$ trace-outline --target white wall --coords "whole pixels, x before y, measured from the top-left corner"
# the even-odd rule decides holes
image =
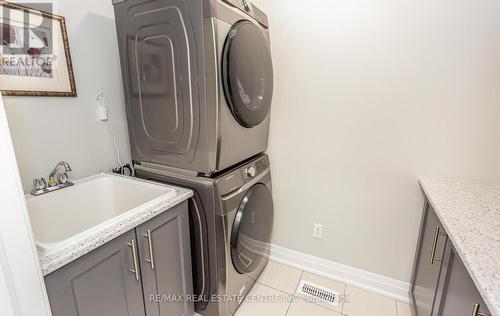
[[[42,277],[42,273],[39,265],[28,217],[16,160],[2,100],[0,95],[0,173],[2,177],[0,184],[0,212],[1,216],[0,225],[0,315],[5,316],[50,316],[50,309]]]
[[[5,97],[5,103],[21,174],[24,190],[30,191],[33,178],[46,177],[58,161],[65,160],[72,166],[73,171],[70,175],[73,179],[87,176],[118,165],[112,145],[112,140],[107,122],[98,121],[96,115],[96,95],[104,91],[108,100],[122,158],[126,162],[130,159],[118,50],[113,10],[111,1],[93,0],[78,1],[70,0],[60,0],[55,3],[56,13],[65,16],[78,94],[78,98],[18,97]]]
[[[417,184],[417,175],[437,175],[476,179],[485,182],[500,182],[500,26],[500,1],[448,0],[392,1],[348,0],[340,1],[254,0],[269,13],[276,80],[270,143],[276,210],[274,242],[285,247],[405,281],[409,278],[423,198]],[[129,155],[116,39],[111,2],[98,0],[82,1],[60,0],[58,13],[66,17],[79,98],[6,98],[8,114],[24,186],[28,190],[34,177],[46,176],[56,162],[64,158],[72,165],[74,179],[117,165],[107,124],[95,120],[95,95],[104,90],[111,104],[122,155],[128,161]],[[312,240],[312,222],[324,223],[324,240]]]
[[[335,1],[315,0],[253,0],[269,14],[276,83],[271,125],[270,148],[276,209],[274,243],[292,249],[404,281],[409,281],[423,199],[416,180],[419,175],[427,175],[468,178],[486,182],[500,182],[500,17],[500,2],[496,0],[411,0],[339,0]],[[324,240],[314,240],[311,235],[313,222],[324,223]]]

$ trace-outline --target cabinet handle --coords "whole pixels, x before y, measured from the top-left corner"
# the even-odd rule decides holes
[[[480,304],[475,304],[473,308],[471,316],[490,316],[490,315],[483,313],[479,312]]]
[[[139,278],[139,274],[138,265],[137,252],[135,242],[134,238],[133,240],[132,238],[131,243],[128,243],[128,246],[130,246],[132,250],[133,259],[134,267],[133,269],[129,269],[129,271],[135,274],[135,277],[138,282]]]
[[[446,234],[440,232],[440,226],[436,227],[434,237],[431,253],[430,258],[430,264],[433,265],[435,261],[439,262],[443,262],[445,263],[448,261],[446,261],[441,258],[436,258],[435,255],[438,240],[439,236],[446,236]]]
[[[148,242],[150,258],[148,260],[146,257],[145,261],[150,263],[152,269],[154,269],[154,258],[152,242],[151,231],[149,228],[147,231],[147,234],[143,234],[143,236],[147,238]]]

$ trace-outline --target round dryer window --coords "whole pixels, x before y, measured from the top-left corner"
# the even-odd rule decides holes
[[[230,239],[232,261],[237,271],[243,274],[252,272],[259,267],[260,263],[267,260],[272,230],[274,211],[273,202],[271,192],[264,184],[256,184],[248,190],[240,205],[234,221]]]
[[[270,50],[267,40],[259,27],[249,21],[244,20],[234,24],[229,32],[224,48],[222,67],[222,73],[225,96],[231,110],[234,116],[239,123],[245,127],[250,128],[258,125],[265,120],[270,110],[273,91],[273,69]]]

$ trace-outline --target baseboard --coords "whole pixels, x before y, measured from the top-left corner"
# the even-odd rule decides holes
[[[337,280],[340,282],[371,291],[397,300],[402,302],[409,303],[409,284],[404,282],[366,271],[348,266],[324,259],[316,257],[275,245],[271,245],[270,252],[270,260],[280,263],[311,273]]]

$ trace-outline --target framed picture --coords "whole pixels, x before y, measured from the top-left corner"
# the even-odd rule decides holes
[[[47,12],[35,10],[27,7],[5,2],[0,0],[0,89],[3,95],[12,96],[77,96],[76,88],[64,17],[58,16]]]

